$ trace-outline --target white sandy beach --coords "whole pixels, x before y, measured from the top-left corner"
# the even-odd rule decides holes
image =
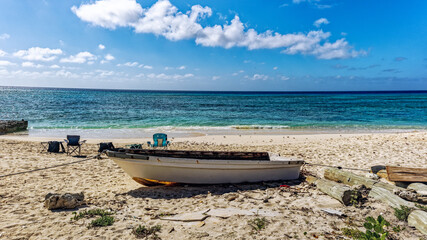
[[[391,208],[369,199],[361,208],[343,206],[336,200],[322,193],[307,183],[300,180],[251,184],[189,186],[185,185],[171,186],[145,187],[135,182],[112,161],[104,156],[101,160],[93,159],[59,167],[0,178],[0,239],[135,239],[131,229],[139,225],[153,226],[161,225],[162,229],[158,236],[163,239],[344,239],[340,229],[344,227],[354,226],[363,231],[364,218],[381,214],[394,226],[398,225],[406,228],[402,232],[392,234],[398,239],[422,239],[423,235],[403,222],[397,220]],[[363,169],[367,170],[374,165],[388,165],[412,167],[425,167],[427,163],[427,132],[413,132],[409,133],[306,134],[290,135],[213,135],[172,139],[171,149],[182,149],[232,151],[268,151],[291,157],[301,158],[310,163]],[[60,154],[52,154],[40,153],[40,142],[47,139],[30,137],[23,135],[2,135],[0,139],[0,175],[4,175],[83,160]],[[87,224],[93,219],[84,219],[77,221],[71,221],[72,211],[50,211],[43,207],[44,196],[48,193],[84,192],[87,205],[79,210],[99,208],[114,210],[115,222],[112,226],[88,229]],[[265,218],[270,223],[260,232],[252,233],[248,222],[258,216],[236,215],[225,217],[210,216],[202,221],[188,222],[162,220],[155,216],[163,214],[176,214],[210,210],[214,212],[226,208],[233,208],[271,214]],[[88,139],[88,143],[83,148],[83,155],[96,156],[97,144],[108,139]],[[143,143],[150,139],[110,139],[117,147],[129,143]],[[322,177],[323,167],[306,165],[303,170]],[[321,211],[320,208],[331,208],[344,212],[348,217],[333,216]],[[279,187],[283,184],[290,185],[290,188]],[[354,171],[360,174],[367,173],[362,171]]]

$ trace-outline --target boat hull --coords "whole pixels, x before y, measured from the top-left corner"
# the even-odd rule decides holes
[[[109,151],[107,155],[134,179],[151,179],[163,182],[173,182],[193,184],[212,184],[233,183],[254,182],[298,179],[300,172],[300,168],[304,161],[299,160],[274,161],[218,160],[214,160],[183,158],[176,158],[152,156],[147,156],[134,154],[114,152]]]

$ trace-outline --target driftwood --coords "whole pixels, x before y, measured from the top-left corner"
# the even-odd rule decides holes
[[[415,208],[415,204],[412,202],[407,201],[399,197],[386,189],[382,188],[383,187],[374,186],[371,190],[368,196],[388,204],[389,205],[394,208],[400,208],[400,206],[405,206],[411,208]]]
[[[390,181],[403,182],[427,182],[427,168],[413,168],[401,167],[387,166],[386,169],[387,170],[388,178]]]
[[[427,185],[422,183],[413,183],[411,184],[406,188],[414,190],[418,193],[417,194],[424,196],[427,196]]]
[[[427,212],[420,210],[413,210],[408,217],[408,225],[414,227],[422,233],[426,235],[427,235]]]
[[[334,168],[327,168],[326,170],[325,168],[324,176],[326,179],[338,182],[353,186],[354,185],[363,185],[367,187],[368,188],[372,188],[376,186],[392,191],[396,189],[398,189],[402,190],[402,188],[389,184],[380,182],[369,178],[365,177],[346,171]]]
[[[305,179],[310,183],[312,183],[316,185],[319,190],[336,199],[345,205],[349,205],[352,203],[352,199],[356,199],[357,200],[360,196],[360,192],[356,190],[353,190],[349,187],[343,184],[338,183],[331,181],[323,179],[318,179],[314,177],[310,176]]]

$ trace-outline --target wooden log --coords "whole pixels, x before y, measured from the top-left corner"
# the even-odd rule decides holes
[[[324,179],[318,179],[312,176],[306,179],[309,183],[314,183],[319,190],[336,199],[346,206],[351,204],[351,200],[356,193],[356,198],[360,197],[360,192],[353,190],[349,187],[343,184],[338,183]]]
[[[368,188],[372,188],[375,183],[377,183],[377,181],[361,176],[354,174],[350,172],[341,170],[336,168],[327,168],[324,173],[324,177],[329,180],[330,180],[343,183],[349,185],[353,186],[354,185],[364,185]]]
[[[406,188],[414,190],[418,193],[417,194],[424,196],[427,196],[427,185],[422,183],[413,183],[411,184]]]
[[[408,217],[408,225],[412,227],[414,227],[422,233],[426,235],[427,235],[427,212],[420,210],[413,210]]]
[[[413,168],[399,167],[387,166],[386,169],[387,170],[388,178],[390,181],[409,182],[427,182],[427,168]]]
[[[365,177],[346,171],[341,170],[336,168],[327,168],[324,173],[324,177],[329,180],[330,180],[343,183],[351,186],[356,185],[363,185],[367,187],[368,188],[373,188],[374,185],[388,190],[391,191],[399,189],[402,190],[402,188],[389,184],[380,182],[369,178]]]
[[[381,187],[375,186],[370,190],[369,197],[371,197],[377,200],[379,200],[389,205],[394,208],[400,208],[400,206],[407,206],[405,207],[415,208],[415,204],[412,202],[407,201],[399,197],[388,190]]]

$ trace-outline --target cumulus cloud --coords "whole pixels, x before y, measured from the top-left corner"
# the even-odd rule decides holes
[[[116,65],[120,67],[121,66],[134,67],[138,66],[139,63],[137,62],[127,62],[123,64],[118,64]]]
[[[57,55],[61,55],[63,53],[61,49],[39,48],[41,47],[33,47],[26,50],[20,50],[14,53],[13,55],[20,58],[31,61],[52,61],[57,58]]]
[[[11,66],[16,65],[16,64],[9,61],[4,60],[0,60],[0,66]]]
[[[114,29],[119,26],[124,27],[128,26],[132,23],[136,22],[140,17],[143,11],[142,7],[134,0],[102,0],[92,3],[79,5],[81,6],[79,7],[74,6],[70,9],[82,20],[91,23],[94,25],[99,26],[110,29]]]
[[[55,64],[53,65],[51,65],[50,68],[55,69],[57,69],[61,67]]]
[[[6,52],[0,49],[0,57],[6,56],[8,54]]]
[[[80,5],[79,7],[73,6],[72,11],[82,20],[90,23],[94,25],[110,29],[114,29],[117,27],[132,27],[136,33],[149,33],[164,37],[172,41],[176,41],[186,39],[194,39],[196,44],[207,47],[221,47],[225,48],[240,47],[244,47],[250,50],[259,49],[267,49],[282,48],[282,53],[289,54],[300,54],[313,55],[318,58],[325,59],[355,57],[366,53],[363,51],[355,51],[344,38],[331,43],[328,40],[331,34],[329,32],[317,31],[311,31],[307,33],[294,33],[282,34],[268,30],[262,33],[258,33],[255,29],[251,28],[247,29],[236,14],[232,22],[221,25],[203,26],[199,23],[201,19],[211,16],[212,12],[211,8],[198,5],[192,6],[190,10],[185,13],[181,12],[167,0],[160,0],[155,3],[149,8],[143,8],[134,0],[100,0],[95,2]],[[294,0],[296,4],[304,0]]]
[[[215,80],[213,81],[220,79],[220,76],[214,76],[213,75],[212,80]]]
[[[22,67],[26,67],[39,68],[43,67],[43,65],[39,64],[35,64],[32,62],[24,62],[20,65],[22,65]]]
[[[105,48],[106,47],[102,44],[99,44],[98,47],[100,50],[104,50]]]
[[[81,64],[87,62],[87,61],[91,61],[96,59],[96,56],[95,56],[89,52],[85,51],[86,52],[81,52],[75,55],[70,56],[67,58],[63,58],[59,61],[61,62],[66,63],[77,63]]]
[[[108,54],[105,56],[105,60],[110,61],[114,60],[116,58],[110,54]]]
[[[319,27],[323,24],[326,25],[330,23],[326,18],[321,18],[317,20],[313,23],[314,26]]]
[[[0,40],[3,40],[11,38],[10,37],[10,35],[6,33],[4,33],[0,35]]]

